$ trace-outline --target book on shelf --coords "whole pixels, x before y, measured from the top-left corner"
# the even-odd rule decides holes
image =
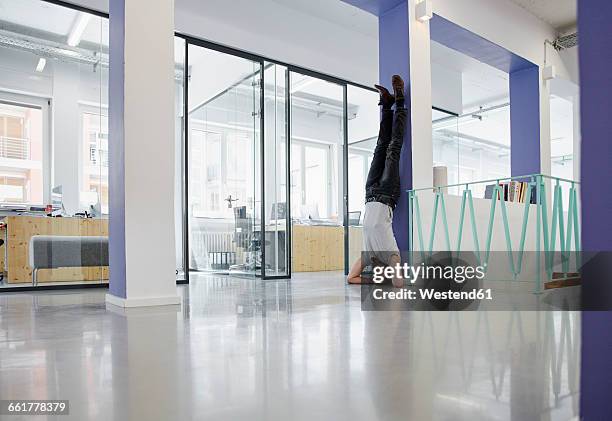
[[[525,203],[529,183],[518,181],[511,181],[499,183],[499,188],[497,191],[497,199],[515,203]],[[497,184],[486,185],[484,196],[485,199],[492,199],[494,190]],[[530,198],[530,204],[535,204],[537,200],[536,188],[532,188]]]

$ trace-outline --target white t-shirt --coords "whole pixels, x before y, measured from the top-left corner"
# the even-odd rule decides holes
[[[363,223],[363,249],[364,265],[368,266],[377,264],[372,260],[377,260],[381,263],[388,265],[392,256],[401,256],[395,239],[392,227],[393,211],[391,207],[385,204],[378,202],[366,202]]]

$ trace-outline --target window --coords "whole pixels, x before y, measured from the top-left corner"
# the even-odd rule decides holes
[[[27,204],[43,204],[43,126],[42,109],[33,106],[4,102],[0,102],[0,203]]]
[[[342,189],[343,159],[342,155],[344,139],[343,87],[337,84],[295,72],[290,72],[291,134],[291,214],[294,218],[309,219],[324,219],[336,224],[342,224],[343,194]]]
[[[233,209],[227,206],[229,198],[242,200],[247,200],[249,195],[247,188],[252,181],[250,176],[253,170],[253,160],[249,157],[252,152],[251,146],[252,140],[247,134],[228,131],[213,132],[204,130],[200,128],[193,128],[191,138],[190,180],[191,194],[190,198],[193,208],[194,215],[200,217],[216,217],[233,218]]]
[[[378,92],[349,85],[347,89],[348,109],[348,178],[349,212],[360,212],[362,218],[365,208],[365,185],[377,140],[380,122],[379,97]]]
[[[295,210],[300,210],[293,216],[304,218],[328,218],[333,211],[330,197],[331,177],[329,165],[332,159],[331,146],[310,144],[298,141],[294,141],[291,147],[292,161],[291,169],[292,195],[292,204]]]
[[[83,157],[82,155],[83,181],[83,186],[80,196],[81,208],[87,208],[90,206],[95,206],[99,203],[102,213],[108,214],[108,142],[108,117],[93,110],[86,110],[81,113]]]

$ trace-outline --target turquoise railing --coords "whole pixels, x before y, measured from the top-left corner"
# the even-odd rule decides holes
[[[505,238],[505,243],[509,269],[516,280],[522,271],[530,209],[531,205],[536,207],[536,231],[534,248],[536,261],[536,292],[542,292],[541,265],[541,254],[544,255],[546,275],[551,278],[554,266],[553,258],[558,239],[560,248],[562,271],[566,273],[570,271],[570,253],[575,252],[576,269],[579,265],[580,235],[577,188],[580,182],[539,174],[495,179],[436,187],[408,190],[409,210],[409,251],[420,253],[423,260],[433,252],[438,216],[441,220],[446,250],[435,250],[460,253],[463,235],[466,207],[469,215],[474,249],[478,264],[487,267],[489,260],[497,205],[499,204]],[[519,243],[516,251],[513,246],[506,202],[503,192],[503,187],[500,182],[519,181],[527,183]],[[495,184],[492,191],[484,247],[481,251],[472,191],[474,185]],[[463,187],[459,212],[459,219],[455,248],[452,247],[445,200],[445,189]],[[434,192],[432,218],[427,246],[424,242],[422,217],[418,193],[427,191]],[[569,199],[566,224],[563,206],[563,191],[561,183],[567,183]],[[547,204],[546,180],[550,180],[552,197],[553,197],[550,222]],[[531,204],[532,189],[536,189],[536,204]],[[418,243],[414,241],[415,231]]]

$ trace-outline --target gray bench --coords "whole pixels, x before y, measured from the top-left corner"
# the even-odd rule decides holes
[[[84,267],[105,266],[109,266],[108,247],[108,237],[98,236],[68,236],[36,235],[31,237],[29,245],[29,265],[32,269],[32,285],[37,286],[37,273],[39,269],[48,269],[72,267]]]

